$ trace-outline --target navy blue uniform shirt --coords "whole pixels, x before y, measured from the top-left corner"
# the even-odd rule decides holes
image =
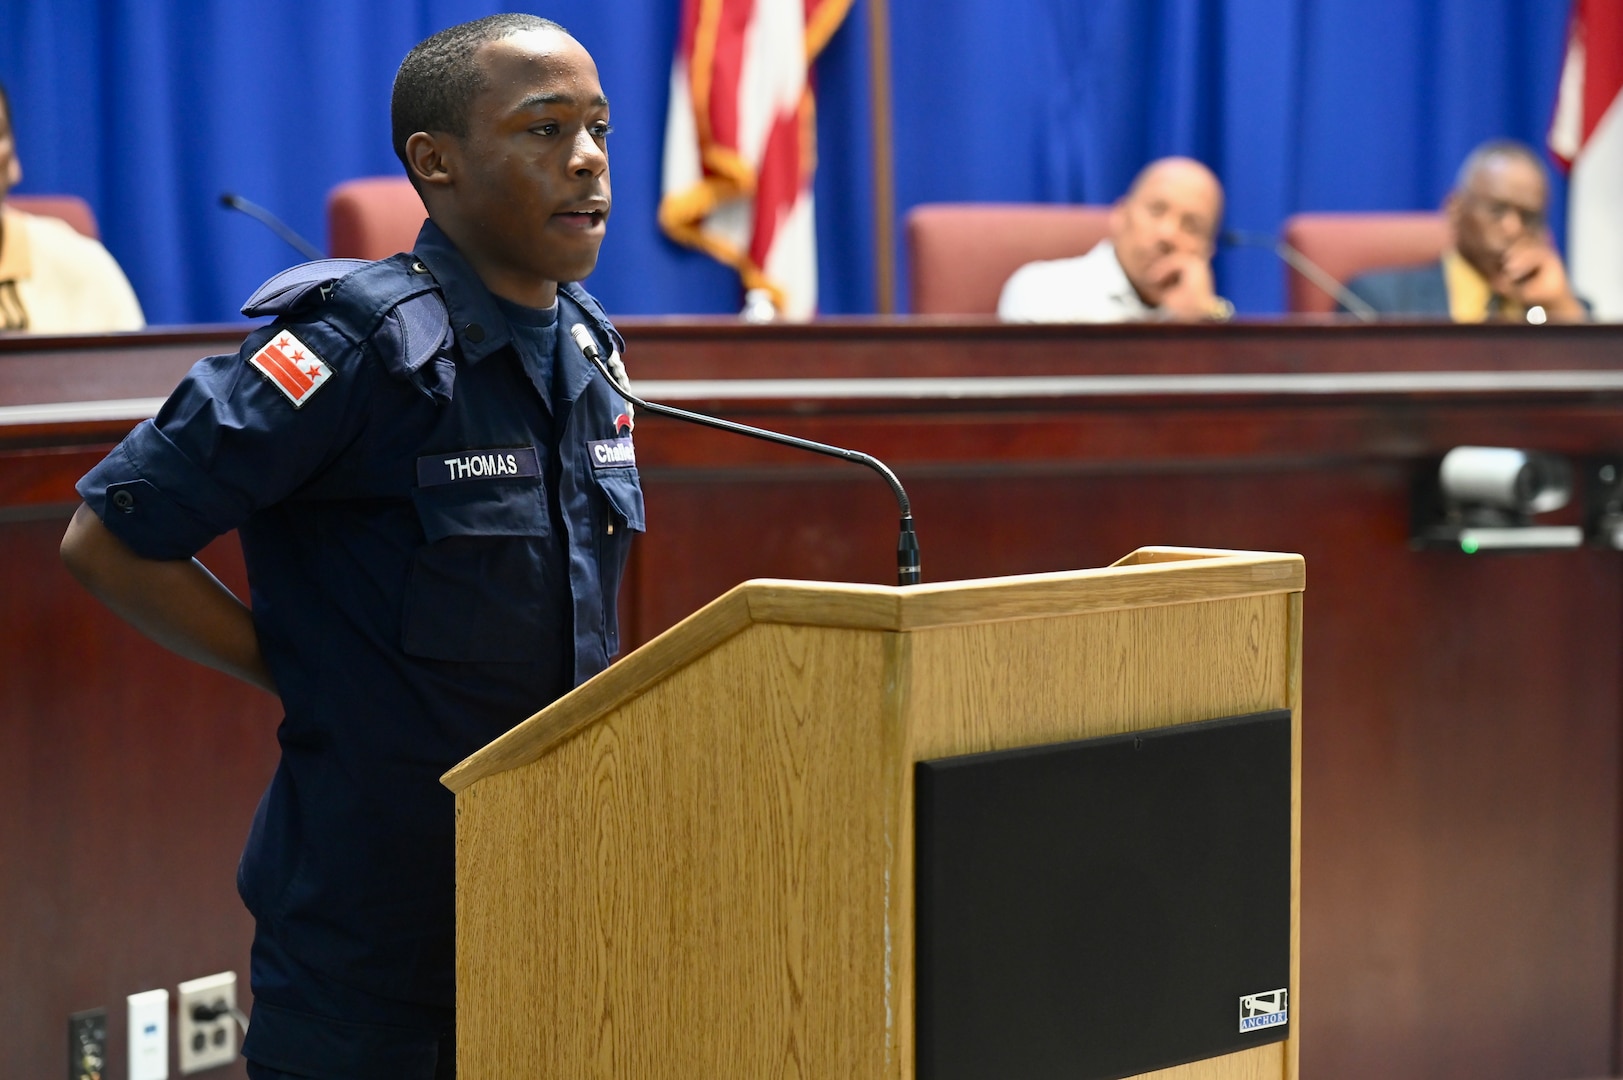
[[[349,274],[248,339],[239,353],[197,363],[154,420],[143,423],[79,484],[80,494],[111,531],[138,554],[153,559],[183,559],[233,527],[241,536],[259,645],[282,698],[281,761],[255,817],[239,871],[239,890],[257,921],[297,960],[367,994],[437,1006],[453,1001],[453,799],[437,778],[464,757],[603,668],[618,648],[615,600],[632,533],[643,530],[643,506],[624,402],[578,351],[566,328],[583,321],[607,351],[617,337],[595,302],[573,285],[562,288],[549,384],[539,386],[495,300],[444,235],[429,222],[414,251]],[[399,297],[429,282],[443,294],[451,331],[423,378],[391,366],[379,323]],[[279,386],[291,377],[260,351],[266,347],[304,372],[298,404]]]

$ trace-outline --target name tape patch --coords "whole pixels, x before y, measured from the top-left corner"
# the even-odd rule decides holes
[[[588,444],[593,469],[635,468],[636,464],[635,448],[631,438],[627,436],[615,439],[593,441]]]
[[[417,460],[417,478],[420,488],[465,481],[513,477],[535,477],[540,475],[538,456],[534,446],[459,451],[421,456]]]
[[[1243,1033],[1286,1024],[1288,1020],[1287,989],[1282,988],[1272,991],[1242,996],[1239,1000],[1239,1031]]]
[[[330,379],[332,372],[319,356],[292,333],[284,331],[278,334],[250,358],[249,363],[257,369],[287,397],[295,407],[301,407],[310,396]]]

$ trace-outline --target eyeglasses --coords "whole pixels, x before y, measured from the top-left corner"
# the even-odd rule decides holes
[[[1472,212],[1489,221],[1500,222],[1509,214],[1515,214],[1523,229],[1529,231],[1540,229],[1544,226],[1546,219],[1544,211],[1540,209],[1532,209],[1501,200],[1471,195],[1466,198]]]

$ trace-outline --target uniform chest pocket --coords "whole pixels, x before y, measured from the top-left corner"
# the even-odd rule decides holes
[[[402,649],[412,656],[449,661],[524,662],[565,654],[559,629],[567,612],[567,566],[548,517],[544,487],[537,477],[471,480],[415,489],[413,498],[426,541],[413,558],[402,614]]]
[[[634,469],[604,469],[594,473],[593,478],[600,498],[594,500],[594,524],[597,537],[596,552],[603,593],[605,643],[607,655],[614,656],[619,650],[617,607],[618,591],[630,553],[632,534],[645,532],[644,503],[638,476]]]
[[[605,521],[618,532],[621,527],[632,532],[645,532],[644,501],[637,473],[633,470],[603,470],[594,474],[594,479],[607,504]]]

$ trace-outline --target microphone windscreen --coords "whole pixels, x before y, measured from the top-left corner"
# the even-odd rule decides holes
[[[600,354],[598,349],[590,334],[582,323],[577,322],[570,327],[570,335],[581,350],[589,358]]]

